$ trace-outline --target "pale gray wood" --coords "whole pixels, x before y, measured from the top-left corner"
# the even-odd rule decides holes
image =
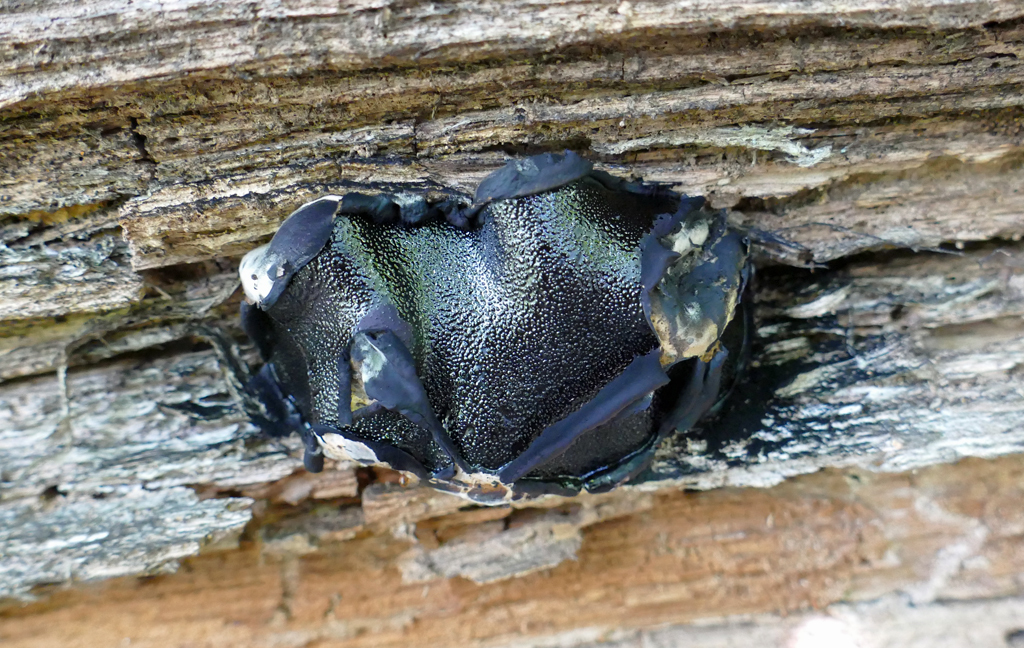
[[[201,499],[194,486],[235,489],[243,485],[278,480],[294,471],[298,462],[289,455],[289,445],[252,438],[254,429],[232,404],[214,353],[198,352],[144,360],[130,359],[69,373],[65,401],[57,376],[47,375],[0,385],[0,518],[0,596],[25,596],[28,586],[166,569],[167,562],[196,553],[202,546],[239,533],[251,516],[246,498]]]

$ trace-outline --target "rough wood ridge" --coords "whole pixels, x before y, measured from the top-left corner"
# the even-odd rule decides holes
[[[713,616],[744,615],[784,646],[814,613],[786,620],[771,615],[833,604],[829,618],[904,637],[892,618],[992,619],[993,645],[1005,645],[1024,624],[1019,478],[1024,435],[1024,7],[1019,2],[943,0],[643,2],[174,2],[136,4],[32,1],[0,4],[0,597],[42,597],[40,604],[0,607],[0,639],[14,645],[167,644],[131,622],[136,605],[170,600],[178,633],[199,645],[255,645],[268,622],[277,645],[436,645],[455,626],[466,645],[637,645],[724,645],[739,617],[699,630],[686,623]],[[734,222],[805,246],[766,250],[797,269],[765,260],[759,273],[757,362],[722,420],[666,445],[643,483],[598,497],[487,510],[397,482],[395,475],[340,466],[317,478],[301,472],[295,440],[261,439],[236,406],[211,339],[239,340],[235,270],[241,254],[268,238],[289,211],[320,193],[401,189],[467,191],[511,156],[573,148],[615,174],[662,182],[731,210]],[[56,584],[114,577],[106,586],[54,594]],[[185,559],[188,569],[142,582],[133,575],[171,573]],[[93,604],[110,622],[94,626]]]

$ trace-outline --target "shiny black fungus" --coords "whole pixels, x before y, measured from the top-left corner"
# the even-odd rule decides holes
[[[472,204],[452,198],[436,203],[410,194],[328,196],[302,206],[286,220],[269,244],[247,254],[239,270],[246,295],[241,321],[266,362],[248,389],[261,406],[257,424],[275,434],[298,432],[305,442],[307,469],[321,470],[324,456],[392,467],[484,503],[534,494],[608,490],[647,466],[658,442],[671,432],[688,429],[720,401],[746,345],[746,318],[738,314],[749,271],[746,241],[700,198],[681,196],[661,186],[628,182],[598,171],[580,157],[568,151],[513,162],[481,181]]]

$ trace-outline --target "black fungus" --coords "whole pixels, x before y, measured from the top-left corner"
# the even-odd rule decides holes
[[[249,304],[242,307],[243,326],[267,362],[249,390],[268,414],[258,424],[277,433],[301,433],[307,449],[307,468],[317,470],[326,456],[389,465],[484,502],[539,493],[610,489],[644,468],[660,438],[691,426],[718,401],[727,362],[735,362],[744,334],[724,336],[731,321],[742,328],[745,317],[735,317],[748,275],[746,241],[727,226],[724,214],[706,208],[703,199],[681,196],[658,185],[634,184],[595,170],[581,157],[567,151],[515,161],[481,181],[472,206],[453,199],[432,205],[421,196],[329,196],[303,206],[287,219],[270,244],[248,254],[239,269]]]

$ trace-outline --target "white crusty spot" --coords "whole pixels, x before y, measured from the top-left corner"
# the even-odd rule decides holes
[[[375,379],[382,372],[385,362],[385,357],[376,346],[369,342],[375,353],[367,354],[358,367],[361,381],[363,385]]]
[[[272,263],[267,254],[269,247],[269,243],[248,252],[243,258],[239,267],[239,275],[246,298],[249,303],[260,305],[267,297],[273,289],[275,278],[271,276],[270,270]]]
[[[336,433],[326,433],[320,437],[324,444],[325,454],[332,459],[346,461],[351,461],[363,464],[375,464],[380,463],[376,455],[370,447],[360,442],[345,437]]]
[[[830,156],[832,152],[832,145],[827,145],[814,149],[809,149],[801,142],[815,130],[789,126],[769,127],[746,125],[741,127],[689,128],[670,131],[636,139],[611,142],[595,142],[590,146],[595,152],[612,155],[621,155],[632,151],[655,148],[694,145],[724,147],[741,147],[752,150],[780,151],[788,156],[790,162],[804,168],[814,166]]]
[[[677,233],[671,234],[667,237],[671,244],[672,251],[680,255],[680,257],[686,257],[693,249],[702,247],[705,243],[710,233],[710,228],[707,220],[701,219],[688,228],[684,227]]]
[[[423,196],[415,193],[401,192],[390,195],[391,201],[403,208],[402,209],[425,203]]]

